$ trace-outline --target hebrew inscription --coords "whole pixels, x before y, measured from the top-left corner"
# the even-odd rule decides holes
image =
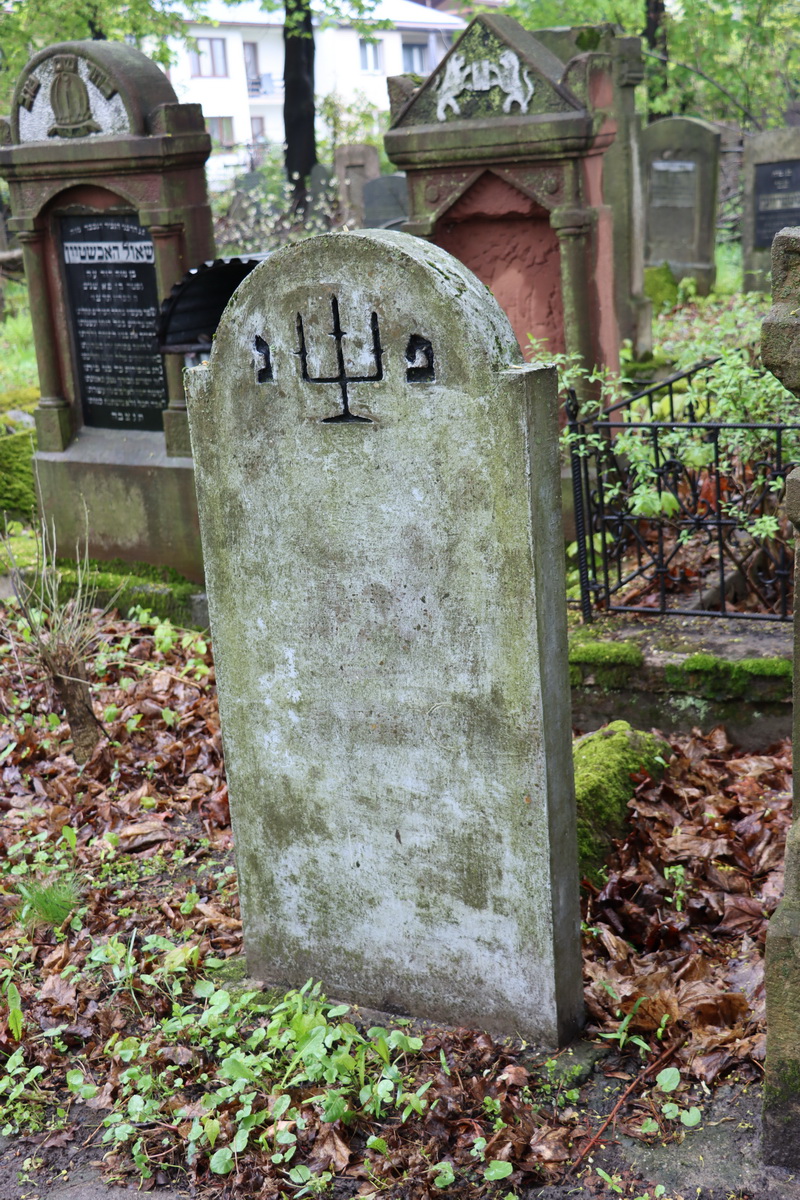
[[[163,364],[156,342],[158,304],[153,243],[134,215],[98,215],[61,218],[63,261],[85,424],[93,426],[158,431],[162,429],[162,412],[167,403]]]
[[[446,121],[448,108],[457,116],[462,112],[457,98],[467,91],[487,92],[497,85],[505,95],[502,108],[504,113],[509,114],[514,104],[518,104],[522,113],[527,113],[534,91],[534,85],[527,69],[522,69],[519,57],[511,49],[506,49],[500,55],[496,63],[486,58],[467,63],[462,55],[452,54],[447,63],[440,85],[436,114],[439,121]]]

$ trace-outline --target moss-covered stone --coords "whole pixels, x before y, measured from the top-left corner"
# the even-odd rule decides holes
[[[576,641],[569,648],[570,680],[572,686],[579,686],[589,674],[597,685],[608,688],[621,688],[626,686],[632,673],[642,667],[644,659],[641,649],[632,643],[622,642]]]
[[[678,296],[678,283],[669,265],[665,262],[659,266],[645,268],[644,275],[644,286],[645,294],[652,303],[654,312],[657,313],[675,306]]]
[[[627,804],[634,792],[633,774],[646,772],[655,779],[660,778],[671,751],[669,746],[654,735],[635,730],[626,721],[616,721],[578,741],[573,750],[578,821],[579,868],[582,876],[594,877],[606,859],[613,839],[624,836],[628,810]]]
[[[0,392],[0,416],[14,410],[33,413],[38,404],[40,393],[37,387],[18,387]]]
[[[32,458],[35,447],[35,436],[32,431],[24,430],[0,437],[0,514],[5,513],[15,517],[30,518],[32,512],[36,512],[36,497],[32,462]]]
[[[723,659],[709,653],[697,653],[687,657],[682,664],[668,664],[665,669],[665,680],[671,688],[714,700],[736,699],[756,696],[764,700],[781,700],[790,698],[792,689],[792,663],[790,659],[779,657],[751,658],[734,661]]]

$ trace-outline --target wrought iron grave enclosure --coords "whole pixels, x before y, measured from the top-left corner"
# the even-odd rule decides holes
[[[781,507],[787,473],[800,462],[800,424],[715,421],[715,401],[710,371],[717,359],[713,358],[652,385],[592,415],[581,414],[574,390],[568,389],[567,411],[576,533],[576,551],[582,614],[588,622],[595,611],[659,615],[733,617],[778,621],[792,619],[793,536]]]

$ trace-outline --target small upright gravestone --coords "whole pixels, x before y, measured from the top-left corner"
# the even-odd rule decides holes
[[[331,994],[370,1006],[557,1041],[567,1038],[581,1022],[578,891],[554,371],[524,364],[508,321],[484,285],[445,251],[402,233],[373,231],[321,236],[275,253],[241,284],[221,319],[209,364],[187,373],[187,391],[248,962],[250,972],[288,985],[319,976]]]
[[[707,296],[715,280],[715,241],[721,133],[709,124],[693,118],[668,118],[654,122],[642,131],[640,142],[645,193],[646,226],[645,265],[656,268],[666,262],[677,280],[688,276],[696,281],[699,294]]]
[[[762,132],[746,137],[744,152],[744,207],[742,225],[742,243],[745,291],[768,291],[772,240],[785,226],[800,226],[800,128],[793,127]]]
[[[794,771],[793,821],[786,842],[784,898],[769,921],[765,954],[765,975],[767,1030],[763,1117],[763,1150],[766,1163],[795,1170],[800,1168],[800,820],[800,771]],[[800,397],[800,322],[797,312],[800,289],[800,228],[786,228],[777,233],[772,248],[773,306],[762,327],[762,357],[765,365],[792,391]],[[795,543],[793,744],[797,755],[800,744],[800,539]],[[800,533],[800,470],[796,469],[787,477],[786,512],[796,530]]]
[[[363,224],[365,228],[394,228],[403,224],[408,218],[408,201],[405,175],[401,172],[379,176],[379,177],[366,183],[363,190],[364,206],[364,219]]]

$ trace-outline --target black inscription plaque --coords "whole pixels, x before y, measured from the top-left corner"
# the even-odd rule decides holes
[[[755,227],[754,248],[759,249],[770,248],[774,237],[783,227],[800,225],[800,161],[790,160],[775,163],[757,164],[755,170]]]
[[[157,350],[156,333],[158,302],[153,243],[134,215],[98,215],[61,218],[61,232],[64,266],[77,355],[84,421],[88,426],[158,431],[163,429],[162,412],[168,403],[162,357]]]

